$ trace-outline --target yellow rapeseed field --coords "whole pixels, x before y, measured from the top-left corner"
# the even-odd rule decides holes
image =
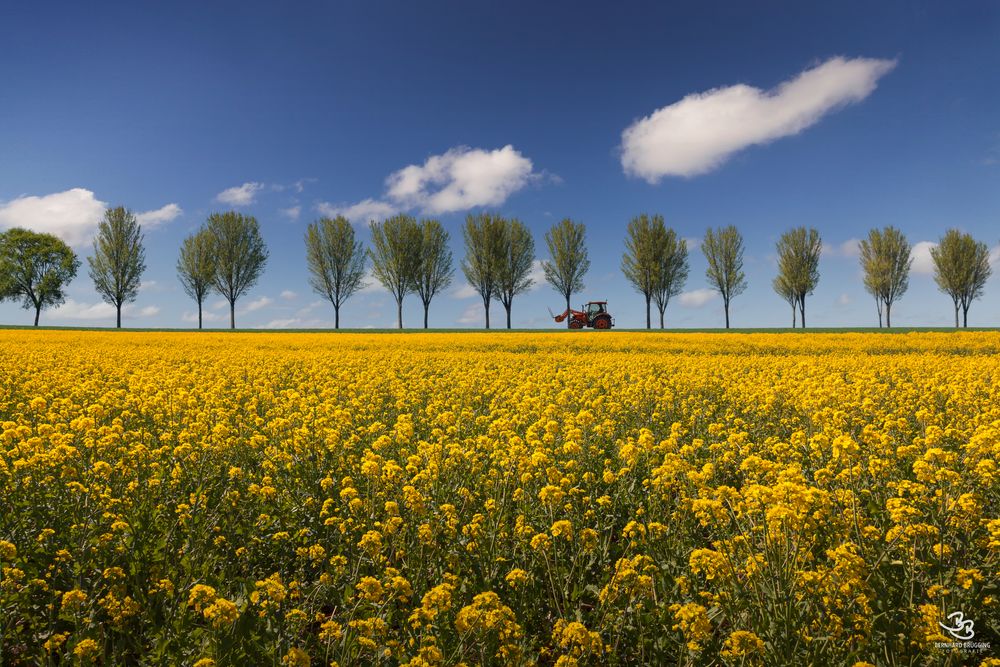
[[[635,664],[963,664],[984,658],[937,644],[956,641],[940,626],[953,611],[974,622],[975,642],[993,642],[986,656],[998,655],[1000,518],[1000,333],[668,335],[625,333],[262,334],[3,331],[0,335],[0,660],[6,664],[280,665]]]

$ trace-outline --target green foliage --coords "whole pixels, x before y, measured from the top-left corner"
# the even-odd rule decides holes
[[[823,244],[818,230],[799,227],[783,233],[776,245],[776,249],[779,275],[774,282],[774,288],[787,302],[790,298],[793,309],[798,306],[801,314],[803,329],[805,325],[805,298],[813,292],[819,280],[818,266]]]
[[[135,301],[141,284],[141,276],[146,267],[142,232],[135,215],[128,209],[120,206],[107,209],[103,219],[99,224],[97,236],[94,242],[94,255],[88,258],[90,276],[94,283],[96,290],[103,300],[116,307],[117,327],[121,327],[121,315],[122,305]]]
[[[952,297],[955,309],[955,326],[959,327],[959,307],[963,314],[963,323],[967,328],[967,314],[972,302],[982,295],[985,285],[992,272],[989,260],[989,248],[985,243],[976,241],[968,234],[950,228],[940,241],[937,247],[931,249],[935,273],[935,281],[941,291]]]
[[[238,299],[257,283],[264,270],[269,254],[260,232],[258,221],[252,216],[246,216],[234,211],[210,214],[205,227],[211,236],[211,242],[215,252],[216,269],[213,280],[213,286],[230,304],[230,327],[235,329],[235,305]]]
[[[584,223],[576,223],[567,218],[551,228],[546,234],[546,242],[550,259],[543,261],[543,268],[546,279],[555,290],[565,297],[567,310],[570,310],[570,300],[573,293],[580,291],[584,288],[583,278],[590,266],[590,262],[586,245],[586,229]],[[567,327],[573,318],[567,317]]]
[[[461,264],[462,270],[468,282],[480,295],[483,301],[485,312],[485,327],[490,328],[489,309],[492,298],[500,292],[500,277],[504,260],[505,237],[507,221],[500,216],[489,213],[468,214],[463,230],[463,236],[467,253]]]
[[[726,328],[729,329],[729,306],[733,298],[743,293],[747,286],[743,265],[744,246],[742,237],[734,225],[714,230],[708,229],[701,246],[707,260],[706,278],[713,287],[722,296],[725,313]]]
[[[688,266],[686,241],[677,237],[675,230],[666,228],[662,214],[650,216],[643,214],[629,221],[626,241],[626,251],[623,255],[621,267],[626,278],[645,299],[646,311],[646,329],[651,328],[650,305],[655,302],[660,315],[660,328],[664,326],[663,316],[670,298],[680,293],[688,275]]]
[[[514,297],[527,291],[534,285],[531,273],[535,258],[535,249],[533,237],[527,227],[517,219],[504,220],[504,234],[501,257],[498,265],[497,288],[497,296],[505,308],[507,329],[511,329],[511,310]]]
[[[422,235],[420,227],[414,217],[402,214],[391,217],[380,223],[374,221],[370,224],[372,247],[369,252],[372,262],[372,270],[375,277],[395,298],[397,305],[397,326],[402,330],[402,304],[406,295],[415,290],[415,278],[420,261]]]
[[[354,228],[344,216],[338,216],[334,219],[325,217],[309,225],[305,237],[307,266],[310,274],[309,283],[315,292],[331,302],[335,310],[335,327],[339,329],[339,312],[342,305],[348,298],[363,286],[366,253],[361,242],[356,240]]]
[[[415,289],[424,307],[424,329],[428,328],[428,314],[431,301],[438,292],[451,284],[454,272],[452,254],[449,248],[449,236],[438,220],[426,219],[419,223],[420,246],[414,279]]]
[[[204,227],[185,238],[182,244],[177,264],[178,277],[186,294],[196,301],[198,309],[198,328],[202,329],[202,315],[203,303],[212,288],[214,278],[216,273],[215,252],[213,245],[213,235]]]
[[[886,315],[886,326],[891,326],[891,306],[907,291],[909,273],[912,262],[911,247],[904,234],[894,227],[890,226],[880,229],[871,229],[867,239],[860,241],[860,261],[864,276],[864,284],[866,289],[876,300],[880,328],[881,327],[883,307]]]
[[[80,264],[75,254],[66,243],[51,234],[37,233],[21,228],[12,228],[0,234],[0,300],[20,300],[24,309],[35,309],[34,325],[37,326],[41,310],[46,307],[58,305],[65,301],[64,288],[75,276]]]

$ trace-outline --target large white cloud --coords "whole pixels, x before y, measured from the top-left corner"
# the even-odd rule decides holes
[[[664,176],[690,177],[708,172],[718,167],[737,151],[798,133],[819,121],[825,114],[842,106],[863,100],[874,90],[879,79],[895,67],[896,60],[836,57],[806,71],[768,91],[742,84],[691,94],[635,122],[623,131],[621,163],[626,173],[655,183]]]
[[[679,301],[682,306],[696,308],[703,306],[712,300],[717,296],[717,292],[709,288],[700,288],[690,291],[684,292],[679,295]]]
[[[411,208],[417,208],[432,214],[455,212],[481,206],[496,206],[503,203],[510,195],[525,186],[533,174],[532,162],[508,144],[502,148],[490,151],[465,147],[454,148],[441,155],[430,156],[422,165],[410,165],[390,175],[386,181],[388,198]]]
[[[251,204],[255,201],[256,194],[265,187],[264,184],[256,182],[246,182],[241,185],[225,189],[215,197],[218,202],[234,206],[245,206]]]
[[[183,211],[179,205],[175,203],[169,203],[161,208],[136,214],[136,219],[141,226],[146,229],[151,229],[167,223],[175,219],[181,215]]]
[[[0,203],[0,229],[8,229],[14,227],[23,227],[37,232],[54,234],[73,246],[84,246],[91,240],[108,204],[97,199],[92,191],[81,188],[74,188],[69,190],[42,196],[22,196],[5,203]]]
[[[379,199],[368,198],[353,204],[335,204],[320,202],[315,208],[320,214],[331,216],[342,215],[357,223],[386,217],[403,210],[416,210],[429,214],[444,214],[480,207],[501,205],[514,193],[539,176],[534,171],[532,161],[510,145],[498,149],[489,150],[460,147],[453,148],[440,155],[431,156],[422,165],[409,165],[387,176],[384,195]]]

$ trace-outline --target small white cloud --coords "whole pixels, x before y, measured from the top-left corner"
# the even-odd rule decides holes
[[[208,306],[210,308],[214,310],[220,310],[227,309],[229,305],[225,299],[219,299],[214,302]]]
[[[136,214],[136,219],[141,226],[146,229],[152,229],[176,219],[184,212],[179,205],[175,203],[170,203],[158,209],[144,212]]]
[[[70,245],[76,247],[84,246],[91,241],[108,204],[97,199],[92,191],[81,188],[74,188],[66,191],[40,196],[22,196],[5,203],[0,203],[0,229],[8,229],[14,227],[22,227],[37,232],[54,234]]]
[[[271,329],[277,329],[290,328],[296,325],[300,325],[303,321],[298,318],[287,318],[283,319],[275,319],[270,321],[264,325],[264,328]]]
[[[296,313],[297,317],[303,317],[311,313],[318,308],[327,305],[328,302],[321,300],[316,300],[311,302],[305,306],[299,309]]]
[[[691,94],[635,122],[622,132],[621,161],[625,173],[655,183],[665,176],[689,177],[706,173],[720,166],[733,154],[750,146],[765,144],[780,138],[795,135],[816,123],[826,114],[845,105],[863,100],[874,91],[879,79],[894,68],[896,60],[836,57],[806,71],[768,91],[742,84]]]
[[[265,307],[273,303],[272,299],[266,296],[263,296],[247,304],[245,308],[245,312],[253,312]]]
[[[546,285],[546,282],[542,260],[535,259],[533,263],[529,276],[533,282],[529,291],[534,291]]]
[[[485,313],[483,305],[480,303],[467,306],[460,316],[456,319],[456,323],[465,325],[474,324],[485,325]]]
[[[846,293],[841,293],[836,300],[836,304],[839,306],[845,306],[849,305],[852,301],[850,296]]]
[[[717,295],[716,291],[709,288],[702,288],[682,293],[678,296],[681,306],[692,308],[697,308],[702,306],[714,299]]]
[[[160,310],[158,306],[153,305],[144,307],[139,311],[138,316],[143,317],[150,317],[159,314]]]
[[[698,250],[700,248],[702,241],[701,237],[684,237],[683,240],[685,241],[686,247],[689,252]]]
[[[251,204],[255,201],[256,194],[265,187],[264,184],[256,182],[247,182],[241,185],[229,188],[219,193],[215,198],[218,202],[234,206],[245,206]]]
[[[98,302],[92,303],[80,302],[71,298],[49,312],[50,317],[61,319],[78,319],[89,320],[110,318],[114,318],[116,314],[116,309],[111,305],[105,302]]]
[[[299,218],[301,213],[301,206],[295,205],[288,208],[282,209],[281,208],[280,213],[290,219],[295,220]]]
[[[363,280],[363,286],[358,291],[358,293],[365,294],[384,293],[388,293],[384,286],[375,277],[369,269]]]
[[[341,215],[356,224],[365,224],[373,220],[379,220],[394,215],[398,210],[395,206],[386,202],[368,198],[354,204],[333,204],[326,202],[320,202],[316,205],[316,209],[321,215],[333,218]]]
[[[831,257],[856,258],[860,255],[860,240],[856,238],[851,238],[839,244],[829,244],[825,242],[822,245],[821,253],[826,256]]]
[[[922,241],[915,244],[911,250],[912,266],[913,273],[924,275],[934,275],[934,265],[933,258],[930,251],[938,245],[936,242],[928,241]]]
[[[456,286],[451,292],[451,296],[456,299],[466,299],[478,296],[476,289],[467,282],[462,282],[461,284]]]
[[[280,293],[280,297],[285,300],[293,300],[297,298],[297,293],[293,291],[289,290],[284,290]]]
[[[221,315],[203,309],[202,316],[203,323],[206,322],[216,322],[223,321],[225,318]],[[197,312],[185,311],[182,315],[182,321],[190,323],[198,323],[198,316]]]
[[[140,291],[153,291],[157,290],[158,286],[158,282],[155,280],[143,280],[140,285]]]
[[[990,265],[996,265],[1000,260],[1000,245],[995,245],[990,250],[989,256],[989,260]]]

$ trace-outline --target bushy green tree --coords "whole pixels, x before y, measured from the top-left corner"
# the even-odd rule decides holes
[[[867,238],[860,241],[860,262],[864,275],[864,284],[867,291],[874,297],[876,302],[880,329],[882,326],[882,314],[884,309],[886,326],[891,328],[891,306],[907,291],[909,272],[912,264],[911,247],[904,234],[894,227],[888,226],[881,229],[872,229]]]
[[[424,328],[428,329],[429,310],[430,304],[434,296],[451,284],[454,272],[452,254],[449,248],[449,234],[436,219],[426,219],[419,222],[420,245],[414,278],[415,290],[421,300],[424,310]]]
[[[804,329],[806,325],[805,302],[807,296],[812,294],[819,281],[819,261],[822,249],[822,242],[819,232],[811,228],[799,227],[783,233],[776,245],[779,278],[775,279],[775,290],[787,301],[790,293],[793,303],[793,309],[798,306],[801,317],[801,324]]]
[[[949,229],[941,239],[937,247],[931,249],[936,282],[940,290],[952,298],[954,306],[956,329],[959,325],[959,312],[961,308],[963,326],[967,327],[967,314],[972,302],[982,295],[986,283],[992,272],[989,260],[989,248],[985,243],[976,241],[972,236],[955,229]]]
[[[586,226],[582,223],[577,223],[567,218],[554,225],[546,234],[546,242],[550,259],[543,261],[544,275],[551,286],[565,298],[567,312],[571,309],[571,296],[584,288],[583,278],[589,269],[590,262],[586,245]],[[566,319],[568,329],[573,320],[569,315]]]
[[[402,307],[405,296],[415,290],[415,278],[419,264],[422,238],[421,230],[414,217],[399,213],[381,222],[372,222],[370,226],[372,246],[369,250],[374,277],[393,295],[397,305],[397,327],[402,329]]]
[[[209,215],[206,225],[215,254],[215,272],[212,285],[228,301],[230,308],[230,327],[235,330],[235,305],[239,298],[257,283],[265,268],[269,255],[266,245],[260,233],[259,224],[255,217],[244,215],[234,211]]]
[[[731,225],[717,230],[708,229],[701,246],[707,261],[706,277],[709,283],[722,297],[725,314],[725,327],[730,329],[730,319],[729,312],[731,300],[744,292],[747,286],[746,276],[743,270],[743,261],[744,246],[743,239],[736,227]]]
[[[361,242],[357,240],[354,228],[344,216],[338,216],[334,219],[324,217],[309,225],[305,235],[307,267],[309,271],[309,284],[316,293],[332,303],[335,313],[335,328],[339,329],[341,307],[348,298],[364,286],[364,275],[366,254]]]
[[[123,306],[136,300],[141,284],[141,277],[146,267],[142,232],[134,213],[123,207],[108,208],[100,224],[94,244],[94,255],[88,258],[90,275],[96,290],[103,300],[116,308],[116,327],[121,328],[121,314]]]
[[[504,233],[501,256],[498,267],[497,284],[497,296],[504,307],[506,314],[506,327],[511,329],[511,315],[513,299],[518,295],[527,292],[534,284],[531,273],[535,258],[535,249],[533,237],[527,227],[517,219],[504,220]]]
[[[34,326],[38,326],[40,313],[44,308],[61,304],[65,301],[65,288],[75,276],[80,264],[74,252],[65,242],[50,234],[38,233],[21,228],[13,228],[0,233],[0,300],[20,300],[24,309],[35,309]]]
[[[198,328],[202,330],[203,308],[204,302],[212,288],[216,270],[215,255],[212,235],[204,227],[183,240],[177,264],[178,277],[186,294],[197,302],[198,314]]]

